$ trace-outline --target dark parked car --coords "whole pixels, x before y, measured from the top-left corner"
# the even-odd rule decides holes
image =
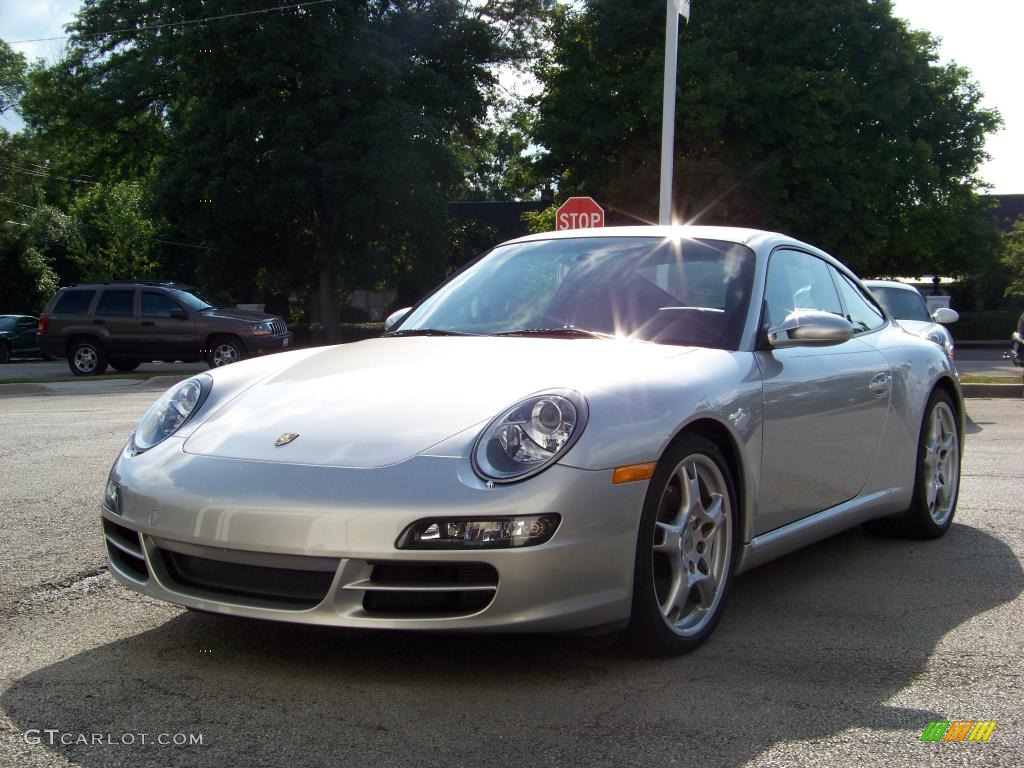
[[[6,363],[13,357],[46,357],[37,337],[38,320],[35,316],[15,315],[0,315],[0,364]]]
[[[39,320],[39,338],[46,354],[67,358],[71,371],[80,377],[102,373],[109,364],[119,371],[130,371],[145,361],[207,361],[210,367],[218,367],[249,357],[282,350],[291,346],[292,337],[283,318],[261,312],[217,307],[188,285],[171,282],[108,282],[81,284],[62,288],[48,303]]]

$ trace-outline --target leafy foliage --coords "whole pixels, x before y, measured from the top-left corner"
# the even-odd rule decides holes
[[[1017,218],[1010,230],[1003,234],[1003,263],[1010,273],[1011,280],[1005,290],[1006,297],[1024,298],[1024,216]]]
[[[675,213],[679,219],[780,229],[826,248],[865,274],[962,273],[979,254],[991,259],[998,241],[976,189],[985,136],[999,126],[998,114],[980,107],[981,93],[962,67],[938,64],[934,39],[893,17],[890,0],[850,0],[750,2],[743,0],[702,0],[681,32],[676,134]],[[659,169],[664,9],[661,4],[628,0],[588,0],[580,5],[562,7],[552,21],[552,52],[538,73],[547,90],[539,100],[535,139],[550,151],[542,166],[565,193],[595,195],[605,203],[650,220],[655,218]]]
[[[22,108],[37,145],[62,175],[85,174],[109,193],[123,181],[139,180],[151,188],[153,220],[167,222],[161,238],[206,246],[208,250],[156,246],[143,209],[135,204],[118,220],[113,200],[104,209],[97,193],[65,188],[65,201],[98,225],[120,233],[116,244],[88,245],[82,259],[96,261],[98,273],[127,269],[142,274],[173,264],[194,270],[205,287],[241,297],[259,293],[286,294],[316,287],[320,312],[330,332],[337,294],[357,285],[369,286],[397,273],[432,282],[447,270],[450,243],[459,239],[447,219],[446,202],[462,191],[467,147],[484,141],[481,130],[497,66],[531,55],[541,15],[551,0],[493,0],[477,5],[450,0],[362,0],[285,8],[272,13],[185,24],[179,22],[238,11],[232,0],[188,0],[173,4],[119,0],[86,0],[71,30],[74,36],[65,62],[32,70]]]

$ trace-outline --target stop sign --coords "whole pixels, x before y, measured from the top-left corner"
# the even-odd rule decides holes
[[[605,218],[604,211],[592,198],[588,197],[572,197],[556,210],[556,231],[586,228],[603,227]]]

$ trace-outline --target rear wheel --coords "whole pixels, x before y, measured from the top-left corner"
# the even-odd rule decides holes
[[[0,342],[0,364],[5,364],[9,362],[11,355],[10,348],[5,342]]]
[[[731,470],[718,448],[707,439],[696,435],[684,435],[660,462],[648,490],[639,533],[635,564],[633,606],[625,637],[630,644],[645,652],[660,655],[685,653],[694,650],[710,636],[720,617],[733,575],[738,534],[736,496]]]
[[[111,360],[110,365],[116,370],[122,372],[128,372],[133,371],[138,368],[142,361],[118,360]]]
[[[960,437],[960,422],[952,397],[944,390],[936,390],[929,401],[919,439],[917,472],[911,505],[905,514],[905,525],[908,535],[920,538],[937,538],[945,534],[951,525],[958,500],[961,460]]]
[[[107,358],[102,346],[99,342],[93,339],[80,339],[72,342],[67,353],[67,359],[71,372],[77,376],[89,376],[101,374],[107,369]]]
[[[237,338],[229,336],[220,336],[211,340],[209,349],[206,356],[210,368],[221,367],[241,360],[245,358],[244,348]]]

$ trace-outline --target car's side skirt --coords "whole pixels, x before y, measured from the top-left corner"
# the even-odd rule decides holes
[[[746,571],[871,519],[899,512],[901,496],[905,496],[905,488],[891,487],[858,497],[753,538],[749,543],[742,546],[737,567],[737,574]]]

